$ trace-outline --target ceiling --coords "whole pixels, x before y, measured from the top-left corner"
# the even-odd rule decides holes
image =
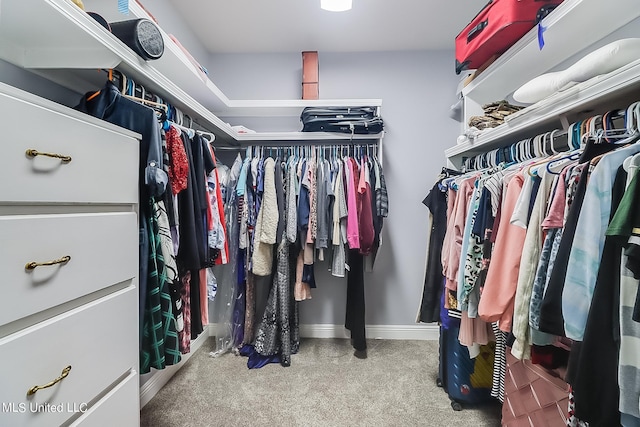
[[[205,47],[212,53],[261,53],[314,51],[327,52],[344,52],[453,49],[455,37],[486,4],[488,0],[353,0],[353,9],[346,12],[329,12],[320,9],[320,0],[170,0]]]

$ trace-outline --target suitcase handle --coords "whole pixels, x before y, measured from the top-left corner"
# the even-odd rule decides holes
[[[481,22],[472,29],[471,29],[467,35],[467,43],[471,42],[474,38],[478,36],[488,25],[488,19]]]

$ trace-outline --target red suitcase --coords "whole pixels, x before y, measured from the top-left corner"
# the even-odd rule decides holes
[[[558,5],[563,2],[561,0],[490,0],[488,4],[480,11],[472,21],[456,38],[456,74],[467,69],[477,69],[491,59],[494,55],[498,56],[503,53],[532,28]]]

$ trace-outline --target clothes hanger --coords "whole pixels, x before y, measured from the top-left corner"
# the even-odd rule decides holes
[[[206,139],[209,144],[213,143],[215,141],[216,137],[213,133],[197,130],[198,131],[194,131]],[[207,138],[208,136],[208,140]]]
[[[568,132],[563,132],[557,129],[553,129],[555,130],[551,131],[549,137],[550,149],[553,155],[557,154],[561,152],[560,150],[556,150],[555,146],[556,144],[556,139],[562,136],[567,136],[567,141],[566,145],[569,146],[570,142],[568,140]]]
[[[87,101],[90,101],[98,96],[101,92],[101,90],[99,90],[95,92],[87,97]],[[113,83],[113,68],[112,70],[111,68],[107,70],[108,76],[108,81],[112,81]]]
[[[607,142],[615,144],[617,140],[623,139],[627,139],[638,134],[638,122],[637,118],[640,107],[640,102],[635,102],[629,106],[626,110],[615,110],[606,115],[607,119],[603,121],[603,127],[602,136]],[[624,118],[624,128],[616,128],[613,121],[622,117]]]
[[[550,132],[547,132],[542,135],[541,140],[540,151],[541,149],[541,156],[548,157],[552,155],[554,153],[548,153],[547,150],[547,144],[550,138]]]
[[[623,162],[623,166],[625,170],[625,171],[629,172],[629,170],[632,166],[635,168],[640,168],[640,153],[627,157]]]
[[[521,161],[523,161],[527,160],[528,157],[527,152],[528,140],[522,140],[520,144],[520,151]]]
[[[534,148],[537,146],[539,150],[536,154],[535,152],[536,158],[542,158],[542,160],[537,161],[533,163],[527,167],[527,174],[531,177],[538,176],[537,167],[545,164],[549,162],[549,156],[543,158],[543,154],[546,156],[546,153],[543,153],[541,148],[540,146],[540,142],[545,135],[546,134],[542,134],[534,137]],[[535,143],[536,139],[538,142],[537,144]]]
[[[177,129],[185,132],[189,138],[193,138],[194,137],[196,132],[192,129],[178,124],[172,121],[170,121],[169,124]]]
[[[527,145],[526,143],[525,147],[527,151],[527,155],[528,159],[532,159],[535,158],[535,151],[534,153],[535,145],[535,139],[531,138],[533,139],[529,139]]]
[[[570,154],[559,157],[552,159],[548,162],[547,161],[546,168],[547,172],[548,172],[555,175],[559,175],[561,173],[559,172],[554,172],[551,168],[552,166],[561,162],[566,162],[564,161],[568,160],[572,161],[579,160],[581,154],[579,151],[575,151],[571,153]]]
[[[148,105],[157,109],[163,110],[166,113],[170,112],[169,111],[169,107],[168,109],[167,105],[145,99],[130,95],[121,95],[124,97],[131,100]]]
[[[526,159],[526,150],[527,140],[522,140],[518,142],[518,154],[519,158],[518,159],[520,163],[524,162]]]
[[[575,146],[575,133],[574,131],[575,127],[575,123],[572,123],[569,127],[567,131],[567,143],[568,151],[570,151],[579,148]]]
[[[543,157],[542,142],[543,138],[543,134],[540,134],[535,137],[534,137],[532,145],[533,152],[534,158],[536,158]]]

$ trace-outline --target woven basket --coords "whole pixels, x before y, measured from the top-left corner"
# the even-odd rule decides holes
[[[533,426],[556,427],[562,427],[567,425],[567,418],[569,394],[569,388],[568,384],[538,365],[532,364],[530,360],[519,360],[507,353],[507,368],[505,380],[505,399],[502,410],[502,427],[528,427]]]

